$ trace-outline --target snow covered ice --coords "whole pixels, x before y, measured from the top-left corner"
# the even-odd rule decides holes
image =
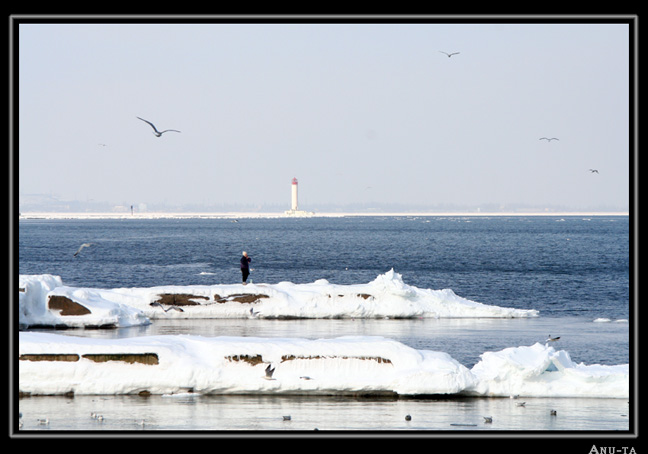
[[[359,394],[507,396],[513,395],[539,397],[600,397],[629,398],[629,365],[610,366],[575,364],[566,353],[544,344],[516,347],[482,354],[479,362],[470,370],[446,353],[416,349],[383,337],[360,336],[323,339],[232,337],[206,337],[190,335],[161,335],[109,340],[38,332],[20,331],[19,336],[19,392],[26,394],[173,394],[184,393],[227,394],[293,394],[320,395]],[[267,318],[486,317],[537,317],[537,311],[503,308],[469,301],[448,290],[421,289],[404,284],[401,276],[392,270],[367,284],[337,285],[321,280],[308,284],[247,284],[107,289],[66,287],[57,275],[19,276],[18,312],[21,326],[120,327],[147,324],[159,317],[190,318]],[[153,303],[158,301],[167,309],[176,303],[181,310],[165,310]],[[276,370],[270,378],[265,375],[265,368],[270,365]]]
[[[366,284],[342,285],[333,284],[323,279],[307,284],[284,282],[273,284],[239,284],[168,286],[106,289],[67,287],[58,276],[44,275],[19,275],[19,303],[20,325],[26,327],[36,325],[58,325],[81,327],[85,325],[122,327],[149,323],[151,319],[163,317],[188,318],[245,318],[252,315],[263,318],[443,318],[491,318],[534,317],[539,314],[537,310],[506,308],[474,302],[459,296],[449,289],[440,290],[422,289],[404,283],[401,275],[391,270]],[[67,316],[48,307],[48,297],[61,296],[87,309],[91,314]],[[168,307],[175,305],[183,309],[165,312],[158,306],[150,304],[158,301]]]
[[[278,394],[337,395],[346,394],[447,395],[561,397],[604,397],[627,398],[629,394],[629,366],[575,365],[566,352],[538,344],[485,353],[472,369],[466,368],[446,353],[414,349],[399,342],[380,337],[363,336],[313,340],[293,338],[208,337],[184,335],[151,336],[110,340],[21,331],[19,337],[19,391],[29,395],[90,394],[172,394],[188,392],[210,394]],[[275,371],[270,379],[264,373],[269,364]]]

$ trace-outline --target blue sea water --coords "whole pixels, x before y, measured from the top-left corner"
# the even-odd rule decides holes
[[[492,305],[539,310],[543,316],[581,315],[591,318],[627,319],[629,315],[629,220],[627,216],[611,217],[412,217],[369,217],[270,219],[241,219],[236,222],[226,219],[24,220],[20,222],[18,241],[20,274],[59,274],[66,285],[107,288],[226,283],[237,283],[240,279],[238,263],[242,251],[246,250],[253,259],[253,281],[271,283],[286,281],[303,284],[324,278],[335,284],[367,283],[392,268],[403,276],[405,282],[416,287],[438,289],[449,288],[462,297]],[[94,243],[77,257],[72,255],[84,241]]]
[[[484,352],[545,341],[547,334],[562,336],[558,348],[568,351],[574,361],[589,364],[625,364],[630,362],[632,314],[630,296],[630,225],[628,216],[515,216],[509,217],[377,216],[373,217],[301,218],[186,219],[20,220],[18,236],[18,273],[60,275],[65,285],[101,288],[240,283],[238,260],[245,249],[253,259],[252,281],[307,283],[323,278],[334,284],[367,283],[393,268],[409,286],[436,289],[450,288],[459,296],[486,304],[539,311],[540,317],[530,319],[420,320],[264,320],[158,321],[146,327],[106,331],[69,330],[64,334],[112,337],[161,334],[244,335],[275,337],[335,337],[345,335],[378,335],[396,339],[415,348],[446,352],[470,368]],[[513,430],[600,430],[600,419],[595,415],[604,400],[593,400],[590,417],[564,425],[553,420],[539,425],[531,419],[526,426],[512,416]],[[405,423],[395,416],[392,425],[372,416],[370,411],[363,416],[364,423],[347,421],[346,428],[400,430]],[[627,430],[627,414],[609,426],[614,430]],[[269,427],[261,423],[258,428],[295,428],[272,419]],[[73,254],[85,241],[94,244],[74,258]],[[161,399],[159,417],[168,411],[169,401]],[[44,401],[31,398],[20,405],[26,408]],[[284,405],[282,400],[269,400],[269,408]],[[179,429],[170,421],[156,428]],[[112,400],[119,409],[129,398]],[[258,422],[240,422],[255,431]],[[53,401],[63,405],[61,398],[53,398],[44,406],[51,407]],[[196,423],[188,429],[204,430],[203,424]],[[238,401],[225,399],[235,409]],[[472,401],[477,408],[484,405],[483,401]],[[86,425],[79,420],[70,427]],[[79,406],[88,402],[74,398]],[[446,428],[451,418],[440,423]],[[336,427],[346,425],[336,420]]]

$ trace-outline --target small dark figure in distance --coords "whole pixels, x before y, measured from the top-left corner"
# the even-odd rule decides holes
[[[251,258],[248,255],[246,251],[243,251],[243,255],[241,258],[240,262],[240,266],[242,274],[242,283],[245,284],[247,283],[247,279],[249,275],[250,271],[249,264],[251,262]]]

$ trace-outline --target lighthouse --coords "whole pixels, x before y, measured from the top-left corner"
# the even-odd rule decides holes
[[[294,212],[298,211],[298,182],[297,178],[293,178],[292,180],[291,191],[291,210]]]
[[[300,211],[298,207],[298,182],[297,178],[293,178],[291,186],[291,209],[284,212],[286,215],[295,216],[311,216],[315,214],[312,212]]]

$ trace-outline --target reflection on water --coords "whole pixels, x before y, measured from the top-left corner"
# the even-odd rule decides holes
[[[182,394],[173,396],[79,396],[70,398],[49,396],[22,398],[19,403],[23,431],[237,431],[241,430],[262,431],[363,431],[370,430],[393,431],[583,431],[627,431],[629,427],[629,405],[625,399],[604,399],[532,398],[524,399],[525,406],[518,406],[523,399],[496,398],[408,399],[358,399],[342,397],[207,396]],[[492,417],[492,424],[485,421],[485,416]],[[48,419],[47,425],[38,421]]]

